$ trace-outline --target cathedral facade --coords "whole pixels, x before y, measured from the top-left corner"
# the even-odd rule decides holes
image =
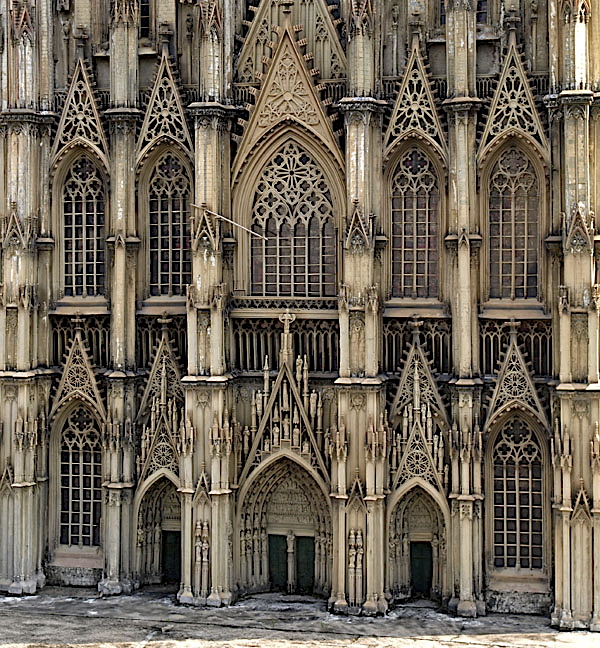
[[[415,596],[431,597],[461,616],[477,616],[490,611],[547,613],[556,627],[600,629],[600,388],[598,320],[600,307],[594,210],[600,197],[600,19],[589,0],[4,0],[0,1],[0,591],[30,595],[46,584],[92,585],[108,596],[159,582],[177,582],[180,603],[227,606],[246,593],[272,590],[321,594],[333,612],[376,615]]]

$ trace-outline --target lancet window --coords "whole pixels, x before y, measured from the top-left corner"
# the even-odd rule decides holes
[[[60,545],[91,547],[100,545],[100,532],[102,501],[102,453],[100,429],[95,418],[87,408],[80,406],[72,411],[62,430],[60,452]]]
[[[64,244],[64,291],[66,296],[95,296],[104,294],[105,282],[105,186],[98,169],[87,157],[81,155],[70,168],[65,180],[62,197]]]
[[[252,230],[266,239],[252,236],[252,293],[256,295],[308,297],[332,296],[336,295],[336,241],[331,193],[325,176],[314,160],[295,143],[289,142],[279,151],[263,171],[258,183],[254,197]]]
[[[514,299],[537,298],[538,272],[539,192],[537,176],[530,161],[524,153],[516,148],[509,148],[502,154],[492,170],[489,195],[490,298]]]
[[[493,449],[493,567],[499,568],[543,569],[543,499],[544,495],[542,453],[539,442],[535,434],[521,418],[515,418],[506,422],[496,438]]]
[[[152,172],[149,184],[149,241],[150,263],[150,296],[173,296],[185,294],[185,286],[190,283],[191,277],[190,225],[189,216],[191,185],[187,170],[181,161],[171,153],[166,153],[159,159]]]
[[[439,211],[440,199],[438,178],[431,160],[418,147],[414,147],[403,154],[392,181],[392,293],[394,297],[426,298],[438,296],[439,230]]]
[[[488,19],[488,0],[477,0],[476,7],[476,23],[487,23]]]
[[[440,0],[439,7],[439,24],[442,26],[446,24],[446,4],[445,0]]]
[[[151,38],[152,34],[151,31],[151,0],[139,0],[139,38]]]

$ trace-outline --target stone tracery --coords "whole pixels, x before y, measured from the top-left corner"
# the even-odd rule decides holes
[[[253,231],[257,234],[268,237],[266,241],[257,237],[252,238],[252,293],[266,295],[290,295],[301,297],[333,295],[335,290],[336,248],[335,244],[332,199],[326,178],[313,159],[294,142],[288,142],[266,167],[257,185],[253,209]]]
[[[598,40],[588,2],[563,3],[561,21],[552,20],[541,2],[498,13],[496,4],[458,0],[440,5],[289,0],[236,3],[226,0],[134,2],[53,2],[15,2],[11,38],[3,39],[1,183],[0,389],[0,591],[34,593],[46,581],[68,583],[78,577],[112,595],[161,578],[179,582],[178,601],[198,605],[228,605],[249,589],[317,590],[335,612],[378,614],[411,593],[437,597],[458,615],[474,616],[488,609],[539,611],[553,603],[552,624],[600,629],[599,579],[588,568],[596,559],[600,441],[595,431],[598,402],[596,235],[598,110],[593,94]],[[98,462],[81,461],[61,475],[61,426],[84,407],[101,439],[102,516],[98,544],[79,543],[75,482],[61,510],[60,477],[74,481],[76,471],[98,471]],[[512,496],[544,499],[542,556],[552,568],[520,565],[540,548],[531,501],[523,541],[513,538]],[[64,270],[66,247],[79,245],[90,268]],[[89,231],[74,238],[64,217],[70,208]],[[61,511],[68,519],[70,545],[59,542]],[[89,453],[82,436],[73,436],[70,455]],[[531,485],[522,489],[510,473],[523,469]],[[520,447],[527,430],[535,432],[537,444]],[[80,162],[94,164],[86,185]],[[517,449],[530,451],[531,463],[516,459]],[[558,513],[550,526],[550,496]],[[548,125],[540,118],[542,102],[548,110]],[[515,316],[513,335],[504,323]]]

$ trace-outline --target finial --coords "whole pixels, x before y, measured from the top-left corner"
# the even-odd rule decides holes
[[[516,320],[513,316],[506,324],[509,328],[510,333],[509,334],[511,338],[516,338],[517,333],[519,328],[521,324],[521,322]]]
[[[74,31],[75,41],[76,39],[76,45],[77,59],[84,59],[85,55],[84,51],[85,43],[88,38],[87,30],[85,25],[79,24]]]
[[[293,0],[279,0],[278,3],[282,8],[282,12],[285,14],[290,14],[291,12],[291,7],[293,6],[294,2]]]
[[[159,24],[158,34],[161,40],[162,48],[162,54],[166,56],[169,51],[169,45],[170,39],[173,33],[168,22],[164,21]]]
[[[416,314],[412,316],[412,320],[408,322],[408,325],[411,330],[413,338],[413,344],[419,344],[419,340],[420,328],[423,324],[423,321],[419,319],[419,318]]]
[[[168,326],[172,320],[168,315],[168,314],[165,310],[158,319],[158,323],[161,325],[161,329],[162,337],[167,338],[168,336]]]
[[[70,319],[73,324],[74,329],[76,334],[81,333],[83,328],[83,324],[86,320],[82,317],[80,312],[77,312],[73,318]]]
[[[520,17],[517,13],[516,7],[513,4],[508,10],[506,16],[504,20],[504,28],[508,31],[509,37],[509,45],[516,45],[516,30],[521,21]]]

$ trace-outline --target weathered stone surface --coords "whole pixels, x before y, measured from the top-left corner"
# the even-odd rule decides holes
[[[370,648],[445,648],[460,646],[499,648],[538,648],[568,646],[591,648],[600,645],[600,636],[588,632],[564,633],[551,629],[547,617],[493,614],[477,619],[462,619],[439,612],[430,602],[417,602],[400,607],[377,619],[369,617],[341,617],[327,613],[324,600],[293,595],[267,594],[250,596],[231,608],[209,609],[188,608],[175,604],[173,595],[162,590],[138,592],[134,595],[100,599],[93,590],[58,588],[48,588],[42,594],[24,599],[0,597],[1,646],[8,648],[21,648],[70,646],[80,648],[213,648],[217,646],[234,648],[341,648],[347,646]]]

